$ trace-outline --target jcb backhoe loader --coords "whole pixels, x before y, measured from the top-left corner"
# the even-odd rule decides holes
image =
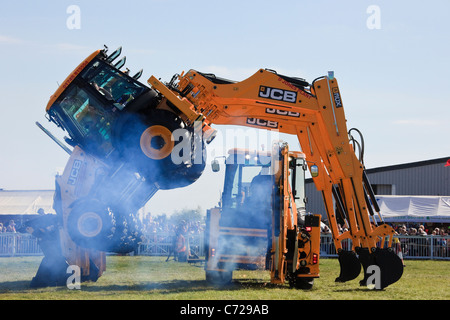
[[[234,269],[263,269],[270,270],[272,284],[283,284],[287,279],[292,287],[310,289],[315,278],[319,277],[319,263],[321,215],[306,214],[305,205],[305,179],[306,161],[303,153],[290,151],[286,143],[276,142],[271,151],[253,151],[242,149],[231,149],[226,160],[225,178],[221,202],[221,206],[208,210],[205,231],[206,262],[205,267],[207,282],[222,285],[231,282]],[[213,165],[213,171],[218,171],[218,163],[216,159]]]
[[[383,222],[378,223],[373,216],[375,210],[383,221],[364,171],[362,158],[358,159],[348,134],[343,105],[337,82],[333,74],[315,79],[311,84],[303,79],[280,75],[271,70],[261,69],[244,81],[236,82],[192,70],[175,76],[167,83],[163,83],[153,76],[148,80],[149,88],[137,81],[141,72],[132,77],[120,70],[125,62],[125,57],[114,64],[121,51],[117,50],[108,56],[105,49],[94,52],[74,70],[50,99],[47,108],[48,119],[68,132],[67,143],[74,147],[62,178],[56,181],[55,203],[62,233],[79,247],[100,250],[119,250],[123,244],[128,251],[135,210],[143,205],[157,190],[184,187],[195,181],[202,173],[205,165],[204,148],[216,135],[210,124],[239,125],[273,130],[296,135],[308,160],[308,166],[316,165],[319,175],[313,179],[318,190],[322,192],[333,237],[341,265],[341,272],[336,281],[348,281],[359,276],[362,262],[365,271],[369,265],[377,265],[381,271],[381,289],[397,281],[403,273],[403,264],[391,249],[394,230]],[[341,214],[350,231],[340,234],[337,229],[336,214]],[[350,251],[344,251],[341,242],[350,238],[354,248]],[[83,264],[82,269],[88,273],[89,267]],[[333,205],[333,198],[338,206],[336,211]],[[81,256],[71,251],[70,256]]]
[[[65,285],[67,265],[80,266],[83,279],[96,280],[105,269],[105,252],[129,252],[135,250],[141,236],[136,226],[135,213],[160,189],[180,188],[189,185],[198,179],[205,167],[205,144],[213,140],[215,130],[205,126],[196,129],[191,121],[192,111],[186,115],[166,99],[163,95],[139,82],[142,70],[130,77],[128,70],[120,71],[125,62],[125,57],[116,62],[121,53],[121,47],[108,56],[106,48],[92,53],[65,79],[55,93],[51,96],[46,109],[48,119],[69,134],[63,143],[41,125],[36,124],[70,155],[63,174],[56,178],[54,205],[57,219],[44,228],[59,230],[51,237],[45,233],[39,233],[45,256],[31,286]],[[31,222],[29,229],[33,234],[41,223]],[[179,148],[178,155],[173,151]]]
[[[260,69],[254,75],[240,82],[228,80],[194,70],[176,75],[166,86],[153,76],[148,81],[152,88],[162,94],[174,105],[186,114],[192,113],[190,117],[191,121],[201,120],[205,127],[213,124],[228,125],[236,125],[273,130],[297,136],[302,150],[306,156],[310,170],[314,171],[313,180],[317,188],[322,194],[335,247],[338,253],[341,270],[336,280],[342,282],[354,279],[361,273],[361,264],[364,269],[364,278],[360,285],[365,285],[369,277],[368,270],[376,270],[373,275],[377,281],[377,288],[384,288],[400,279],[403,272],[403,264],[392,248],[394,229],[384,222],[365,172],[363,157],[363,147],[351,134],[347,127],[342,99],[337,80],[332,72],[316,79],[310,83],[303,79],[279,74],[272,70]],[[345,221],[348,230],[340,235],[337,225],[337,214]],[[342,243],[346,238],[352,241],[352,251],[344,250]],[[379,216],[378,222],[375,213]]]

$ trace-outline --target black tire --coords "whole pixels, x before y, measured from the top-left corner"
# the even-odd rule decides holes
[[[121,157],[129,163],[133,163],[136,170],[144,176],[149,181],[157,183],[160,189],[171,189],[183,187],[191,184],[197,180],[202,174],[206,164],[205,153],[205,146],[201,137],[194,136],[192,129],[187,129],[182,119],[175,114],[167,110],[155,109],[145,115],[132,114],[124,115],[121,119],[116,122],[113,132],[113,139],[114,147],[119,150]],[[171,139],[167,139],[167,135],[161,137],[155,136],[144,144],[141,139],[145,139],[145,133],[151,128],[159,128],[169,134]],[[190,155],[176,154],[176,152],[183,152],[187,150],[186,145],[182,146],[179,143],[185,143],[190,140]],[[178,141],[173,141],[173,133],[178,129],[185,129],[185,131],[177,131],[182,135],[177,134]],[[177,156],[186,160],[180,163],[175,163],[172,156]],[[201,161],[197,161],[199,157],[195,158],[197,152],[201,152]],[[161,149],[161,154],[152,153],[150,151],[157,151]],[[150,144],[152,148],[144,148]],[[169,149],[171,152],[164,152]]]
[[[196,134],[190,129],[182,139],[189,139],[190,143],[190,153],[189,158],[186,162],[176,165],[176,167],[164,171],[162,177],[158,182],[161,189],[169,189],[180,188],[193,184],[202,174],[206,165],[206,147],[204,141],[202,141],[202,137]]]
[[[161,110],[155,109],[145,115],[139,114],[128,114],[119,119],[114,126],[113,133],[113,142],[114,146],[119,152],[122,158],[129,163],[133,163],[135,168],[147,178],[151,181],[157,181],[164,168],[169,168],[173,166],[170,156],[170,153],[161,158],[150,158],[141,147],[141,138],[146,130],[154,126],[160,126],[166,128],[172,133],[177,129],[184,129],[184,124],[180,118],[173,113],[166,110]],[[160,143],[165,143],[165,140]]]
[[[311,290],[313,287],[314,282],[314,278],[308,277],[296,277],[290,281],[290,285],[291,287],[295,287],[296,289],[305,290]]]
[[[107,250],[109,245],[109,240],[114,230],[114,220],[107,206],[95,199],[83,199],[75,202],[71,205],[72,209],[68,216],[67,225],[68,234],[75,243],[81,247],[102,250]]]

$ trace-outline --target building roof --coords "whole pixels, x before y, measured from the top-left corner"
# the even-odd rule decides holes
[[[368,173],[374,173],[379,172],[396,170],[403,169],[419,167],[427,165],[442,164],[442,166],[446,166],[445,165],[450,158],[450,156],[447,157],[421,161],[414,162],[402,164],[393,165],[374,168],[368,169],[365,171]]]
[[[35,215],[41,207],[46,213],[56,214],[52,207],[53,201],[54,190],[0,190],[0,215]]]
[[[447,164],[448,164],[450,160],[450,156],[447,157],[427,160],[408,163],[379,167],[368,169],[366,169],[366,173],[369,174],[387,171],[391,171],[396,170],[412,168],[425,166],[427,165],[442,164],[443,168]],[[306,183],[313,183],[313,178],[304,179]],[[450,168],[447,169],[450,170]]]

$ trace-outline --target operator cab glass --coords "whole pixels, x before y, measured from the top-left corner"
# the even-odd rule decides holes
[[[271,171],[270,157],[257,157],[253,156],[239,159],[239,155],[235,155],[234,161],[229,161],[233,156],[232,154],[226,163],[225,182],[222,197],[222,204],[223,210],[220,223],[222,226],[239,224],[242,227],[259,226],[266,226],[270,218],[272,195],[274,184],[274,177]]]
[[[305,182],[305,176],[306,164],[304,158],[298,158],[292,157],[289,163],[291,183],[292,190],[295,203],[297,208],[304,211],[306,206],[306,198],[304,180]]]
[[[270,170],[270,166],[256,166],[234,165],[227,165],[226,180],[227,185],[224,188],[224,207],[235,208],[241,207],[252,196],[256,196],[254,191],[256,181],[260,178],[264,179],[264,175],[267,179],[271,179]]]
[[[149,89],[137,81],[121,72],[102,60],[95,58],[70,84],[63,92],[49,110],[50,118],[67,130],[74,144],[80,144],[87,150],[97,154],[108,155],[113,149],[111,141],[112,128],[114,121],[119,115],[122,110]]]
[[[95,60],[80,76],[87,82],[106,99],[113,103],[114,106],[121,110],[125,107],[137,97],[141,95],[147,88],[130,77],[119,71],[119,70],[100,60]]]

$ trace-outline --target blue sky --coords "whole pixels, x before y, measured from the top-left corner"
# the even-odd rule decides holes
[[[36,127],[35,121],[39,121],[59,137],[65,134],[45,119],[45,107],[50,96],[70,72],[90,53],[106,44],[112,50],[121,45],[132,73],[144,68],[143,83],[152,75],[168,82],[173,74],[192,68],[234,80],[243,80],[261,68],[270,68],[287,75],[301,77],[311,81],[333,69],[339,82],[349,128],[356,127],[363,132],[365,140],[365,165],[369,168],[450,156],[450,104],[448,95],[450,86],[450,23],[447,16],[450,9],[449,0],[413,1],[342,0],[296,1],[179,1],[173,0],[131,1],[2,1],[0,15],[0,97],[0,189],[51,189],[54,184],[54,173],[64,167],[69,156]],[[200,206],[205,209],[215,205],[219,199],[221,174],[213,175],[208,168],[198,182],[190,187],[180,190],[160,192],[149,203],[149,210],[158,213]],[[66,11],[70,5],[77,5],[80,10],[80,29],[68,29],[66,22],[72,15]],[[366,10],[374,4],[379,10],[379,29],[369,29],[366,23],[373,15]],[[220,139],[207,150],[215,156],[227,148],[229,142]],[[295,150],[299,148],[295,137],[282,136]]]

